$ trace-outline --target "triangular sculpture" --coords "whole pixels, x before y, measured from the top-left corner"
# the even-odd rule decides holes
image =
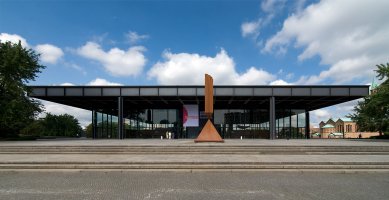
[[[205,125],[199,135],[195,141],[196,142],[224,142],[224,141],[219,134],[210,119],[211,119],[213,112],[213,80],[211,76],[207,74],[205,74],[205,88],[204,92],[205,98],[205,115],[206,115],[208,119]]]

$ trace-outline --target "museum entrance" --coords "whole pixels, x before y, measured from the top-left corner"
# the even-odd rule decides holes
[[[124,121],[124,138],[145,138],[143,139],[152,138],[168,138],[167,133],[170,133],[171,138],[180,138],[179,117],[178,109],[143,109],[141,110],[131,110],[128,114]]]
[[[207,119],[198,108],[196,109],[198,121],[197,125],[187,127],[183,126],[183,116],[182,109],[151,109],[127,110],[123,120],[124,126],[124,138],[134,138],[143,139],[152,138],[165,139],[168,137],[166,133],[171,132],[171,139],[196,139]],[[269,109],[215,109],[212,119],[216,128],[223,139],[270,139]],[[306,128],[307,118],[305,110],[301,109],[276,109],[276,138],[281,139],[301,139],[306,138]],[[93,116],[95,134],[93,138],[110,139],[117,139],[118,121],[117,116],[94,111]]]
[[[270,135],[269,128],[269,114],[268,110],[264,109],[216,109],[214,112],[214,123],[216,128],[220,134],[224,139],[269,139]]]

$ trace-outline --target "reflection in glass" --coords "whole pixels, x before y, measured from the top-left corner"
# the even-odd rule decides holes
[[[260,110],[258,109],[254,110],[232,109],[222,109],[220,110],[214,110],[214,123],[219,132],[223,138],[242,138],[269,138],[269,122],[268,124],[269,114],[266,109]]]
[[[125,138],[160,138],[161,136],[166,139],[166,131],[172,132],[175,138],[186,138],[190,137],[188,128],[183,128],[179,109],[143,109],[139,110],[127,110],[123,121]],[[269,125],[269,109],[215,109],[213,119],[215,126],[223,138],[246,138],[244,139],[266,138],[270,138]],[[277,109],[276,112],[276,134],[277,138],[305,138],[306,121],[305,110]],[[117,132],[118,128],[118,117],[116,116],[94,111],[93,115],[94,119],[96,138],[118,138]],[[197,127],[189,127],[196,131]],[[199,132],[199,130],[194,132]]]
[[[93,118],[96,119],[93,123],[95,127],[94,126],[96,137],[97,138],[102,138],[106,139],[113,138],[118,138],[117,135],[118,118],[115,116],[114,116],[100,112],[93,111]]]
[[[292,139],[298,139],[305,138],[305,110],[287,109],[280,109],[276,111],[276,130],[277,138]]]
[[[178,110],[176,109],[145,109],[143,110],[130,110],[125,122],[128,127],[125,131],[125,138],[159,138],[161,137],[166,138],[166,131],[172,132],[174,137],[176,137],[177,130],[177,126]]]

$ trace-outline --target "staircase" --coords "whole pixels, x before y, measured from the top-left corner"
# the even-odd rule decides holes
[[[236,146],[232,145],[216,146],[177,146],[141,145],[129,146],[125,145],[117,146],[98,146],[94,145],[92,146],[0,146],[0,154],[170,154],[224,154],[255,154],[292,155],[389,155],[389,146],[265,146],[261,145],[255,146]]]
[[[36,145],[32,142],[19,145],[4,143],[0,143],[0,170],[106,170],[167,171],[257,171],[265,170],[278,171],[383,171],[389,171],[389,144],[378,145],[373,143],[366,143],[355,145],[319,145],[256,145],[252,143],[232,144],[227,143],[215,145],[211,144],[207,145],[186,144],[174,145],[176,144],[162,145],[156,142],[126,145],[125,142],[117,145],[96,144],[92,142],[81,145],[75,145],[70,141],[66,144],[56,145],[52,143],[45,145]]]

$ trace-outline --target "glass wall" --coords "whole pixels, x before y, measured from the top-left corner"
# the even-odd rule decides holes
[[[200,132],[207,119],[200,114],[200,122],[199,127],[182,127],[182,116],[179,109],[144,109],[142,110],[131,110],[126,112],[124,123],[124,138],[162,138],[166,138],[166,132],[172,132],[172,138],[196,138]],[[214,109],[213,121],[215,126],[222,138],[229,139],[237,138],[252,139],[261,138],[266,139],[270,138],[269,123],[269,111],[266,109]],[[306,126],[306,121],[305,110],[289,109],[276,109],[276,138],[283,139],[296,138],[294,139],[306,138],[305,132]],[[95,138],[118,138],[118,117],[100,112],[93,111],[94,135]]]
[[[277,138],[282,139],[291,139],[289,138],[299,139],[306,138],[305,133],[305,110],[285,109],[280,109],[276,110],[276,132]]]
[[[93,134],[95,138],[101,138],[108,139],[113,138],[117,139],[118,137],[117,133],[118,123],[118,118],[115,116],[109,115],[104,113],[93,111],[92,115],[93,119],[92,120],[94,127],[94,134]]]
[[[269,138],[269,114],[268,110],[264,109],[244,110],[246,109],[223,109],[219,110],[214,110],[214,122],[215,126],[223,138],[253,138]]]
[[[161,137],[166,138],[166,131],[172,132],[173,136],[177,139],[179,133],[177,124],[178,114],[178,109],[145,109],[143,110],[135,110],[129,111],[129,113],[125,120],[125,124],[124,128],[125,138],[159,138]]]

